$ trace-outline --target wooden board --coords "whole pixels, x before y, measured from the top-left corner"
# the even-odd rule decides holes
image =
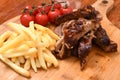
[[[114,53],[105,53],[99,49],[94,47],[90,53],[89,57],[85,70],[81,71],[80,68],[79,60],[78,59],[74,57],[70,57],[66,59],[62,60],[59,60],[59,68],[53,68],[53,67],[46,71],[41,69],[39,69],[37,73],[33,72],[32,70],[30,71],[32,76],[30,79],[23,77],[15,72],[3,63],[0,60],[0,80],[120,80],[120,76],[119,78],[120,72],[120,54],[119,56],[120,50],[120,39],[119,34],[120,36],[120,30],[116,27],[107,19],[106,14],[110,10],[113,5],[113,0],[109,0],[108,3],[104,4],[103,5],[102,0],[98,0],[97,2],[92,5],[96,8],[96,9],[100,11],[103,17],[103,20],[101,22],[102,25],[106,30],[108,34],[113,41],[117,42],[118,46],[118,52]],[[1,34],[5,31],[9,29],[6,27],[6,23],[11,21],[19,23],[19,16],[16,17],[6,22],[0,26],[0,34]]]

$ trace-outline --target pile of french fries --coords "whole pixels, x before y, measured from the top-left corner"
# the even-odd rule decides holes
[[[54,55],[53,56],[52,52],[55,48],[55,43],[56,45],[57,40],[59,40],[59,36],[58,36],[48,28],[42,26],[38,24],[34,24],[34,23],[32,20],[29,24],[29,27],[24,27],[23,25],[15,23],[12,22],[8,23],[8,27],[12,30],[9,30],[5,32],[1,35],[0,36],[0,60],[7,64],[9,66],[18,73],[26,77],[30,77],[31,76],[29,70],[30,69],[32,68],[36,73],[38,68],[42,68],[46,70],[53,65],[56,67],[58,66],[58,62]]]

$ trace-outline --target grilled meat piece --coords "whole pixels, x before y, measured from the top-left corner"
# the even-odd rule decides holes
[[[112,41],[111,41],[106,32],[102,27],[100,24],[101,17],[99,17],[99,12],[95,10],[92,6],[87,6],[82,9],[78,9],[77,11],[67,14],[57,18],[55,22],[57,23],[55,24],[60,26],[56,27],[55,31],[58,32],[59,36],[61,36],[61,39],[57,42],[55,51],[55,55],[61,59],[65,58],[71,55],[77,56],[80,60],[81,69],[83,69],[86,62],[86,57],[88,56],[92,46],[92,44],[98,45],[97,46],[106,52],[116,52],[117,50],[117,44]]]
[[[101,45],[99,45],[101,49],[102,49],[106,52],[116,52],[117,50],[117,43],[116,43],[112,41],[109,42],[111,43],[107,46]]]
[[[100,26],[99,27],[95,32],[94,34],[95,36],[94,40],[93,38],[93,43],[97,45],[98,47],[99,45],[99,49],[100,48],[106,52],[116,52],[117,50],[117,44],[110,40],[105,30]]]
[[[96,21],[97,22],[99,22],[102,18],[99,12],[95,10],[95,8],[90,5],[87,5],[86,7],[79,9],[78,10],[65,15],[60,16],[55,19],[55,25],[60,25],[60,24],[65,22],[68,21],[72,20],[76,20],[80,18],[84,18],[90,20],[92,19]]]
[[[62,38],[56,43],[56,47],[54,53],[55,51],[55,56],[60,59],[64,59],[65,58],[71,54],[71,49],[67,48],[67,46],[66,46],[62,35]]]
[[[82,19],[84,18],[80,18],[77,20],[72,20],[67,22],[63,25],[63,29],[62,32],[64,37],[64,41],[69,49],[71,49],[77,44],[78,40],[82,37],[87,33],[92,30],[97,28],[98,27],[96,23],[90,20]]]
[[[56,46],[56,50],[54,50],[58,53],[57,56],[59,55],[60,58],[65,58],[65,57],[70,55],[72,50],[73,50],[73,49],[78,43],[79,39],[83,37],[84,35],[90,31],[91,31],[97,28],[98,27],[98,23],[97,25],[94,21],[91,20],[88,20],[81,18],[77,20],[74,20],[68,21],[63,24],[60,26],[59,27],[63,28],[61,30],[63,31],[61,31],[63,35],[62,36],[62,37],[58,42]],[[70,51],[69,52],[69,53],[66,52]]]
[[[79,60],[80,58],[81,69],[85,68],[84,67],[85,62],[86,64],[86,58],[88,55],[92,47],[92,40],[94,36],[93,35],[93,31],[90,33],[89,33],[82,38],[80,39],[78,47],[78,54],[77,52],[78,56]]]

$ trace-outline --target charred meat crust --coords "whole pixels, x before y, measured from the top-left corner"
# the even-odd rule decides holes
[[[59,55],[59,58],[64,58],[70,55],[71,53],[71,52],[76,45],[80,43],[77,42],[79,42],[79,38],[80,40],[84,35],[90,31],[91,31],[97,28],[98,27],[95,22],[91,21],[92,20],[88,20],[81,18],[77,20],[74,20],[68,21],[63,24],[60,26],[59,27],[63,28],[61,30],[63,31],[61,31],[63,35],[62,36],[62,37],[58,42],[56,46],[56,50],[55,50],[57,54],[58,57]]]
[[[81,39],[80,39],[78,47],[78,57],[80,60],[81,70],[83,68],[85,63],[86,63],[86,59],[85,59],[88,55],[92,47],[92,43],[93,35],[91,31],[90,33],[89,33],[86,35]]]
[[[117,43],[116,43],[109,39],[109,38],[105,30],[100,26],[94,33],[95,37],[93,39],[93,43],[103,50],[103,51],[108,52],[116,52],[117,50]]]
[[[117,50],[117,44],[115,42],[111,41],[105,30],[104,30],[100,24],[100,20],[103,19],[98,15],[100,15],[98,11],[94,10],[96,9],[89,5],[85,7],[76,11],[62,16],[57,18],[56,21],[56,25],[60,25],[54,30],[58,31],[58,33],[61,37],[61,39],[57,42],[55,52],[55,54],[58,58],[63,59],[71,55],[73,55],[79,58],[80,60],[80,64],[82,69],[83,69],[86,62],[86,57],[88,56],[93,44],[97,45],[100,48],[104,51],[107,52],[116,52]]]
[[[60,25],[60,24],[65,22],[68,21],[72,20],[76,20],[80,18],[82,18],[90,20],[92,19],[96,21],[97,22],[99,22],[102,18],[99,12],[94,9],[96,8],[94,8],[90,5],[85,6],[84,8],[78,9],[78,10],[65,15],[60,16],[55,19],[55,25]]]

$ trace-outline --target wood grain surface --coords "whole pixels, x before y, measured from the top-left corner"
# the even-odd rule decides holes
[[[91,51],[88,59],[87,65],[86,65],[87,67],[85,68],[85,70],[82,71],[80,71],[80,65],[79,65],[79,60],[77,58],[74,57],[70,57],[64,60],[59,60],[59,62],[60,64],[59,64],[59,68],[57,68],[56,69],[52,67],[52,68],[49,69],[49,70],[46,71],[41,69],[38,71],[38,73],[33,72],[33,70],[30,70],[32,77],[30,79],[27,79],[27,78],[23,77],[13,71],[13,70],[0,61],[0,80],[120,80],[119,74],[120,75],[120,37],[118,37],[120,35],[120,30],[117,27],[120,27],[119,24],[117,24],[117,27],[113,25],[113,24],[116,24],[116,21],[118,21],[119,22],[119,19],[118,18],[120,18],[120,17],[118,17],[120,15],[118,14],[119,12],[117,12],[116,8],[118,7],[119,5],[118,6],[114,6],[114,8],[112,9],[112,11],[110,11],[110,13],[108,14],[109,20],[106,18],[107,9],[110,8],[112,6],[112,4],[110,4],[106,6],[103,5],[103,7],[101,7],[101,5],[98,4],[97,2],[96,5],[93,5],[93,6],[98,6],[96,7],[98,10],[100,10],[101,13],[102,13],[102,16],[104,16],[103,21],[101,23],[103,27],[105,28],[108,34],[113,41],[117,42],[118,45],[118,52],[115,53],[111,53],[109,54],[109,53],[105,53],[99,49],[94,47],[94,46],[91,52]],[[16,16],[21,13],[19,12],[20,10],[18,10],[17,12],[14,12],[14,10],[15,8],[13,9],[13,11],[10,11],[11,12],[10,14],[12,15],[10,16],[7,14],[8,15],[7,18],[6,17],[5,15],[3,15],[4,17],[3,18],[4,20],[3,20],[3,22],[1,22],[2,23],[5,22],[5,23],[0,26],[0,32],[4,32],[7,28],[5,27],[7,22],[12,21],[12,22],[19,22],[19,17],[15,17],[15,18],[12,17]],[[92,0],[81,0],[82,3],[85,3],[80,6],[83,6],[89,3],[92,4],[93,2],[96,2]],[[19,9],[22,9],[23,8],[23,4],[25,5],[27,3],[26,0],[15,0],[22,3],[19,3],[19,5],[22,4],[21,7],[19,6]],[[7,5],[10,2],[14,0],[7,0],[8,2]],[[116,0],[115,4],[118,4],[119,2],[118,0]],[[34,4],[34,3],[32,3],[32,0],[29,1],[30,4]],[[116,19],[110,17],[114,17],[117,16]],[[109,22],[109,20],[111,21],[113,21],[112,23],[111,22]],[[9,21],[6,20],[10,19]],[[34,1],[34,2],[36,1],[37,2],[37,0]],[[102,1],[102,0],[99,0],[99,1]],[[112,1],[112,0],[109,0],[109,1]],[[11,5],[11,8],[13,5]],[[113,12],[116,11],[116,13]],[[10,19],[10,18],[13,18],[13,19]],[[117,20],[114,22],[114,20]],[[24,1],[23,3],[22,1]],[[118,3],[116,3],[117,1]],[[109,6],[109,7],[106,7]],[[3,12],[4,12],[4,9]],[[14,15],[13,14],[14,13]]]

